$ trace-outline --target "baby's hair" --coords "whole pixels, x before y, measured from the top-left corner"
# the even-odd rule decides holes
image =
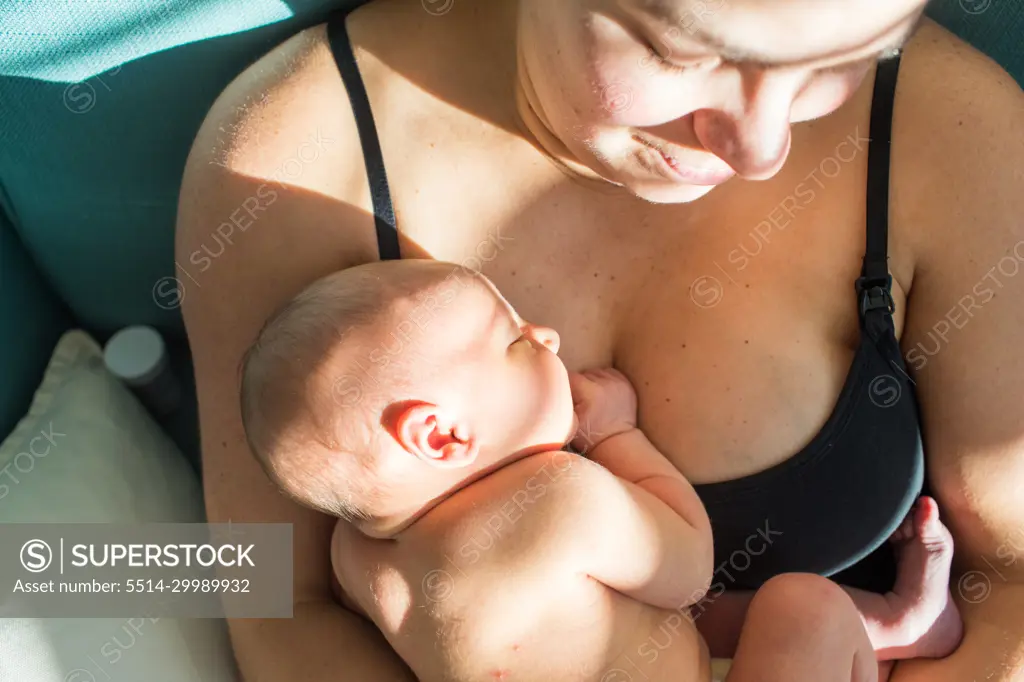
[[[437,261],[405,260],[371,263],[335,272],[313,283],[269,318],[242,359],[240,400],[242,424],[249,447],[267,475],[291,497],[309,507],[352,522],[374,518],[374,508],[384,493],[376,455],[381,411],[393,396],[374,387],[393,386],[397,378],[409,375],[416,358],[411,347],[381,366],[361,356],[369,341],[395,317],[396,303],[450,279],[458,267]]]

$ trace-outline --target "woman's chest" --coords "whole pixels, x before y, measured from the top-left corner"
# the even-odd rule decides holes
[[[512,173],[502,195],[529,199],[503,200],[467,172],[457,194],[437,187],[431,196],[435,209],[412,205],[406,215],[434,217],[403,221],[403,231],[421,254],[482,270],[527,320],[555,327],[562,339],[560,355],[570,370],[613,365],[627,374],[638,393],[640,426],[681,471],[696,483],[730,479],[765,469],[792,456],[815,435],[828,418],[844,383],[859,338],[854,285],[860,270],[865,241],[863,165],[852,144],[825,166],[795,153],[781,175],[766,183],[731,182],[691,205],[655,207],[614,191],[602,193],[556,175],[557,181],[534,181],[516,189]],[[534,175],[551,177],[550,168],[539,167]]]
[[[509,290],[510,301],[532,310],[563,333],[563,357],[570,369],[613,364],[630,378],[638,394],[639,423],[651,440],[695,483],[735,479],[788,459],[815,435],[827,419],[843,386],[859,338],[854,282],[859,274],[863,229],[850,223],[827,225],[834,234],[824,239],[823,226],[795,217],[789,224],[765,222],[756,211],[742,210],[707,216],[698,225],[677,225],[662,219],[647,227],[660,236],[644,248],[616,245],[552,271],[554,281],[543,284],[550,296],[533,296],[534,283],[524,283],[521,291],[508,272],[497,264],[492,269],[495,282]]]

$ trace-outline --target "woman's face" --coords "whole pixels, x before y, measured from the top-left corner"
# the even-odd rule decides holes
[[[577,160],[647,200],[658,202],[683,202],[697,199],[735,174],[750,179],[768,179],[778,172],[790,148],[790,123],[821,117],[835,110],[851,95],[880,54],[900,45],[915,25],[925,4],[920,0],[596,0],[521,0],[520,50],[534,110]]]

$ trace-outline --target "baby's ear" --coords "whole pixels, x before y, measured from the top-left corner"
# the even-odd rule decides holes
[[[395,438],[406,451],[432,466],[452,469],[468,466],[476,459],[479,449],[475,441],[465,424],[457,422],[441,407],[433,404],[421,402],[412,402],[402,406],[395,420]]]

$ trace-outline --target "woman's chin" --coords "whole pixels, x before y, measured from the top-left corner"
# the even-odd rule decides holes
[[[701,185],[688,183],[681,177],[673,177],[671,171],[656,164],[652,165],[650,153],[638,153],[631,156],[612,153],[608,155],[591,154],[590,167],[598,175],[644,200],[656,204],[675,204],[692,202],[710,193],[718,185]]]
[[[601,164],[599,171],[607,180],[621,187],[643,200],[657,204],[675,204],[692,202],[706,195],[714,189],[717,185],[701,185],[691,184],[677,180],[671,180],[653,173],[649,174],[645,172],[637,173],[631,168],[616,168],[609,164]]]
[[[656,182],[636,179],[627,181],[622,183],[623,187],[627,189],[638,197],[651,203],[662,204],[686,203],[694,201],[706,195],[717,186],[708,186],[684,184],[680,183]]]

